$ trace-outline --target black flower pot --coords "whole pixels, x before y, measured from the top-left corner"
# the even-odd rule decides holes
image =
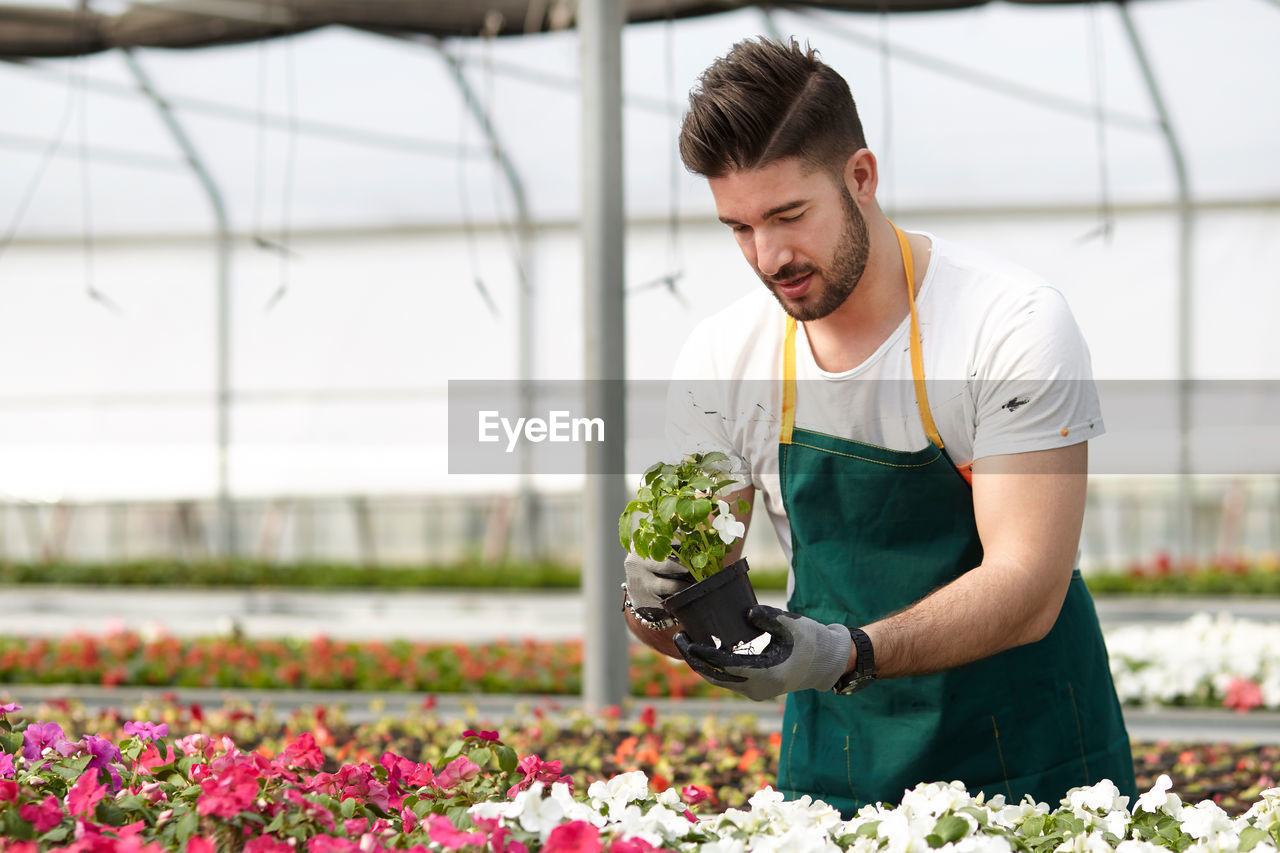
[[[739,643],[755,639],[763,632],[747,623],[746,612],[758,601],[747,574],[749,570],[748,561],[744,558],[708,577],[665,599],[662,607],[681,622],[681,628],[694,642],[715,646],[717,638],[721,647],[731,649]]]

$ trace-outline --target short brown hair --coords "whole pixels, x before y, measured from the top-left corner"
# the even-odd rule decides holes
[[[802,48],[794,39],[786,44],[762,38],[741,41],[704,71],[689,97],[690,107],[683,120],[679,141],[680,155],[688,171],[713,179],[734,170],[758,168],[788,157],[798,157],[813,169],[838,170],[855,151],[865,147],[865,137],[847,81],[818,58],[818,53],[809,46]]]

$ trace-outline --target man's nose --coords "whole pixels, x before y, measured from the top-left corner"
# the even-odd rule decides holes
[[[760,273],[771,277],[793,260],[794,255],[785,240],[779,239],[779,235],[766,233],[767,229],[759,229],[755,238],[756,263]]]

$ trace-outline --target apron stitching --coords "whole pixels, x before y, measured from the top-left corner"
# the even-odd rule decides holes
[[[1009,781],[1008,774],[999,737],[998,729],[994,715],[991,718],[995,739],[995,743],[1004,776],[1004,781],[1009,801],[1013,801],[1014,798]]]
[[[828,449],[793,441],[791,446],[798,446],[807,447],[818,451],[855,459],[889,467],[906,468],[926,467],[934,462],[938,457],[937,455],[926,461],[921,463],[907,464],[886,462],[852,454]]]
[[[846,744],[845,748],[846,758],[846,773],[850,794],[856,801],[858,798],[852,779],[851,766],[851,749],[850,744],[851,740],[850,736],[846,735]]]
[[[810,434],[832,439],[874,449],[887,451],[894,453],[921,453],[926,452],[932,449],[937,450],[936,446],[931,443],[917,451],[903,451],[839,436],[834,435],[811,429],[799,427],[795,427],[793,432],[805,432]],[[938,455],[935,453],[934,458]]]
[[[795,791],[794,780],[792,770],[792,760],[791,758],[794,747],[798,726],[798,722],[794,722],[789,740],[786,765],[788,776],[788,788],[794,792]]]
[[[1085,784],[1091,784],[1092,777],[1089,771],[1084,747],[1082,727],[1079,718],[1077,705],[1074,694],[1074,686],[1068,681],[1069,692],[1072,705],[1073,713],[1077,728],[1078,742],[1080,749],[1081,760],[1084,768],[1085,776]]]

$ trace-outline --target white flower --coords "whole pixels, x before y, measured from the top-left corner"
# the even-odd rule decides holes
[[[1076,813],[1076,817],[1084,817],[1077,812],[1083,809],[1090,809],[1103,813],[1126,808],[1128,801],[1127,796],[1121,796],[1118,789],[1110,779],[1104,779],[1093,786],[1074,788],[1069,791],[1063,802]]]
[[[1012,853],[1012,846],[1003,836],[992,836],[977,834],[971,834],[950,845],[955,853]]]
[[[1160,774],[1151,790],[1139,796],[1134,811],[1145,811],[1151,813],[1157,813],[1162,810],[1174,817],[1178,817],[1182,810],[1181,800],[1176,794],[1170,793],[1173,783],[1168,774]]]
[[[589,786],[587,793],[592,806],[599,810],[607,810],[608,815],[612,816],[621,812],[629,803],[645,799],[649,792],[649,779],[643,771],[637,770],[614,776],[606,782],[596,781]]]
[[[1144,840],[1131,839],[1129,840],[1123,840],[1116,846],[1116,853],[1168,853],[1167,849],[1152,842]]]
[[[711,524],[725,545],[731,544],[738,538],[745,534],[745,524],[736,520],[730,509],[729,504],[723,500],[717,500],[717,515]]]
[[[949,784],[938,783],[922,784],[903,794],[902,807],[908,811],[938,817],[949,811],[973,805],[973,799],[967,792],[962,782],[954,781]]]
[[[1203,840],[1215,833],[1232,830],[1232,821],[1223,809],[1208,799],[1192,807],[1183,809],[1181,816],[1181,829],[1189,835],[1198,840]]]

